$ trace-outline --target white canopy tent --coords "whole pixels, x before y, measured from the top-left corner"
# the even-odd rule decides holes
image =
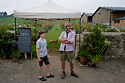
[[[34,19],[35,19],[35,23],[36,21],[36,19],[63,19],[68,18],[68,19],[72,18],[72,19],[76,18],[80,18],[80,33],[81,31],[81,12],[71,10],[60,6],[55,3],[51,0],[48,0],[47,2],[38,6],[34,7],[30,9],[26,9],[21,11],[16,11],[14,12],[15,22],[15,33],[16,31],[16,17],[19,18]]]
[[[26,9],[22,11],[15,11],[14,13],[14,17],[23,18],[31,18],[46,19],[54,19],[69,18],[80,18],[81,17],[81,13],[77,11],[70,10],[66,8],[60,6],[55,3],[51,0],[48,0],[47,2],[38,6],[34,7],[30,9]]]

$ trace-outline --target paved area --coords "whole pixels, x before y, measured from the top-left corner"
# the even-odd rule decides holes
[[[51,73],[55,75],[55,78],[50,79],[49,77],[44,83],[125,83],[125,59],[123,58],[119,60],[110,59],[106,60],[103,60],[98,66],[98,68],[94,68],[87,66],[80,67],[78,63],[74,60],[74,68],[75,72],[79,75],[79,78],[72,77],[70,74],[70,70],[69,65],[67,62],[66,69],[66,75],[65,79],[62,80],[60,77],[61,72],[61,68],[60,64],[59,55],[54,55],[54,57],[51,53],[52,56],[50,57],[51,67]],[[42,83],[44,82],[37,79],[37,68],[38,62],[37,64],[37,59],[32,59],[34,60],[27,60],[16,62],[16,63],[9,60],[5,61],[0,60],[0,83]],[[45,76],[45,65],[43,68],[43,73]]]

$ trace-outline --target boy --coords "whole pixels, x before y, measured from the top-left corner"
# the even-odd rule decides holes
[[[39,34],[40,36],[41,37],[37,40],[36,45],[36,49],[38,60],[39,65],[38,68],[38,79],[40,79],[42,81],[46,81],[46,80],[41,73],[42,68],[43,64],[43,61],[45,63],[46,67],[46,78],[52,78],[55,76],[51,74],[50,75],[49,66],[50,68],[50,63],[48,59],[47,52],[47,48],[46,47],[47,45],[45,37],[46,35],[46,31],[45,30],[41,30]]]

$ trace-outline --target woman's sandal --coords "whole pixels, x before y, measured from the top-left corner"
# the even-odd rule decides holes
[[[54,75],[50,74],[50,76],[46,76],[46,78],[54,78]]]

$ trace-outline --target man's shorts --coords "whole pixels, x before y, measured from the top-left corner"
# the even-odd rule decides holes
[[[50,64],[50,63],[47,56],[44,57],[40,57],[41,61],[39,61],[39,66],[43,66],[43,61],[45,64],[46,65]]]
[[[73,61],[74,58],[73,51],[69,52],[61,51],[60,54],[61,52],[60,59],[62,61],[66,61],[67,60],[69,62]]]

